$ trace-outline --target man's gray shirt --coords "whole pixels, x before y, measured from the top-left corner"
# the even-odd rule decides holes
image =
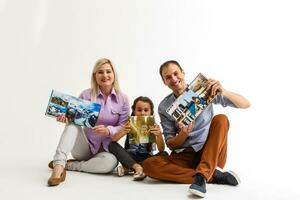
[[[197,152],[202,149],[206,141],[208,135],[210,124],[214,115],[212,103],[205,108],[195,120],[195,123],[191,133],[190,132],[188,137],[182,145],[177,151],[178,152],[182,151],[184,148],[191,147]],[[166,112],[167,108],[171,106],[176,99],[174,93],[171,94],[164,98],[164,100],[159,104],[158,111],[160,118],[166,143],[177,134],[180,130],[178,124],[175,119]],[[214,104],[220,104],[224,107],[229,106],[236,107],[229,99],[221,95],[217,95],[213,101]]]

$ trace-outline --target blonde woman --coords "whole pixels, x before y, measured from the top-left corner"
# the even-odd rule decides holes
[[[111,137],[126,123],[130,112],[128,97],[120,91],[116,72],[111,60],[103,58],[97,61],[94,67],[91,78],[91,88],[85,90],[80,94],[80,98],[100,103],[101,105],[101,111],[95,127],[91,128],[84,128],[68,123],[66,116],[59,116],[57,120],[66,124],[65,128],[62,134],[53,159],[49,164],[49,167],[53,169],[52,175],[48,180],[48,186],[54,186],[58,185],[65,180],[66,174],[66,170],[82,171],[92,173],[110,173],[117,166],[118,162],[115,156],[108,152],[108,146],[111,141]],[[70,152],[75,160],[67,160],[67,157]]]

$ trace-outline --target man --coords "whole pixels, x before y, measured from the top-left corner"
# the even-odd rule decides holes
[[[237,175],[231,171],[226,172],[221,169],[225,166],[227,149],[227,135],[229,127],[229,121],[225,115],[219,115],[213,116],[213,107],[210,103],[193,122],[186,126],[177,123],[174,118],[167,114],[166,110],[186,89],[187,85],[184,79],[185,74],[178,62],[171,60],[162,64],[160,68],[160,74],[165,85],[169,87],[173,92],[164,99],[160,104],[158,110],[165,139],[167,145],[172,151],[171,155],[163,157],[159,156],[153,157],[145,160],[143,165],[145,174],[150,177],[155,178],[160,180],[192,184],[189,188],[189,192],[200,197],[204,197],[206,193],[206,182],[220,184],[234,185],[235,186],[239,184],[239,179]],[[208,81],[208,87],[211,87],[211,95],[218,94],[213,101],[214,104],[220,104],[223,106],[229,106],[239,108],[248,108],[250,105],[249,101],[240,95],[226,90],[222,86],[219,81],[210,79]]]

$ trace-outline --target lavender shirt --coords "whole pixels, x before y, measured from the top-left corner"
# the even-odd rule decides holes
[[[128,97],[124,94],[120,92],[117,92],[113,89],[108,97],[106,102],[104,102],[104,97],[101,91],[99,90],[95,101],[101,104],[101,108],[99,116],[96,125],[103,125],[109,129],[110,135],[108,136],[100,136],[94,133],[91,128],[83,128],[89,142],[91,153],[96,154],[99,150],[101,143],[104,149],[104,150],[108,152],[108,146],[111,141],[111,137],[127,122],[130,110]],[[86,100],[91,100],[91,89],[87,89],[82,92],[79,97]]]

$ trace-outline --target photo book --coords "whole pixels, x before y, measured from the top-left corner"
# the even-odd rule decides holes
[[[131,116],[130,115],[129,120],[131,126],[131,130],[128,134],[129,142],[129,144],[134,144],[151,143],[155,142],[155,136],[151,134],[150,133],[150,128],[155,124],[155,120],[154,116]]]
[[[180,95],[170,107],[166,110],[168,114],[175,118],[178,123],[182,123],[185,125],[187,125],[195,119],[201,112],[206,106],[210,104],[216,95],[212,96],[211,93],[211,88],[208,88],[208,80],[203,74],[199,73],[197,76],[191,83],[184,92],[184,93]]]
[[[69,122],[73,123],[80,126],[83,126],[91,128],[94,127],[97,121],[101,107],[102,106],[98,103],[92,102],[85,100],[69,95],[53,90],[52,90],[47,108],[45,114],[48,116],[56,117],[60,115],[64,115],[68,118]]]

